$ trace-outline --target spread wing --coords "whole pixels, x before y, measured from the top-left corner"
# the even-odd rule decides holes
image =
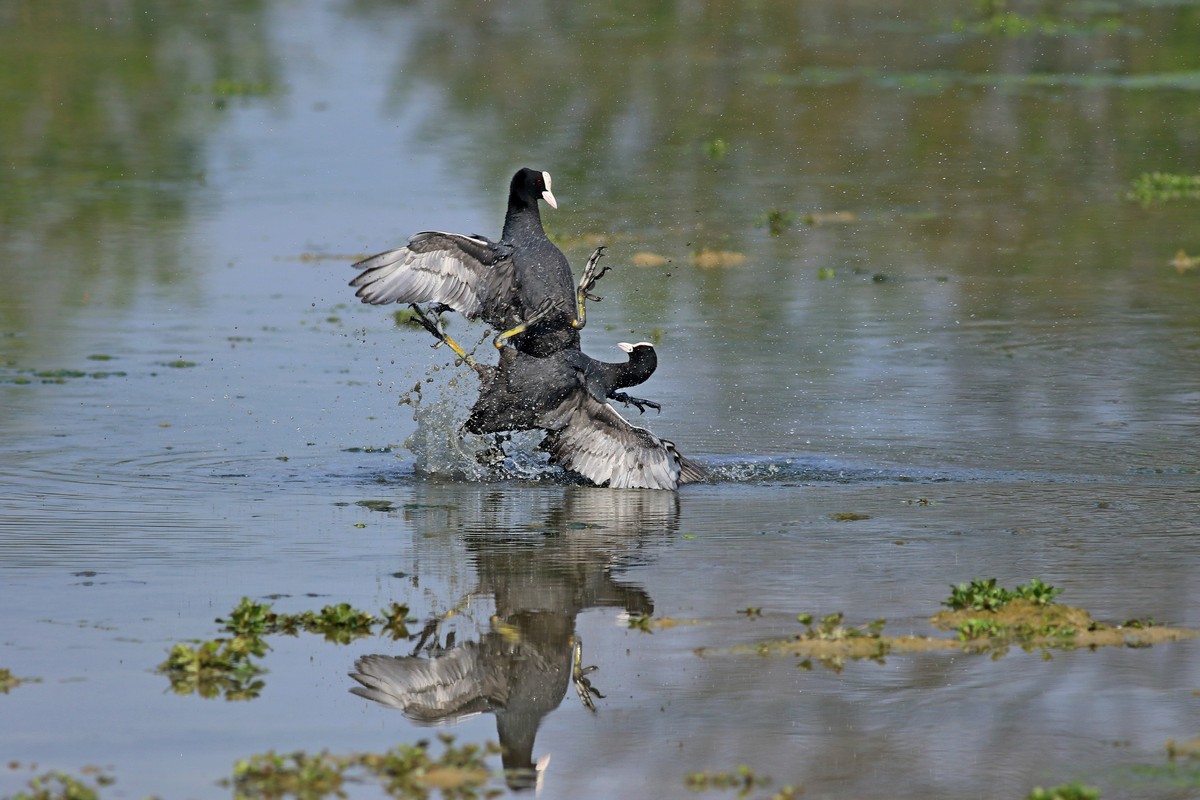
[[[351,677],[362,685],[349,690],[354,694],[400,710],[415,721],[429,723],[455,720],[490,709],[497,701],[496,690],[484,664],[480,663],[478,650],[472,642],[463,647],[456,648],[431,659],[377,655],[367,655],[358,659]]]
[[[684,458],[672,442],[656,437],[646,429],[631,425],[610,404],[597,401],[585,392],[578,392],[538,422],[549,431],[541,446],[549,451],[551,461],[580,474],[597,484],[617,488],[675,489],[679,484],[701,480],[706,476],[697,464]]]
[[[470,318],[481,317],[493,325],[499,322],[515,292],[511,244],[494,242],[484,237],[432,231],[413,234],[407,245],[366,258],[354,264],[361,272],[350,284],[364,303],[442,303]]]

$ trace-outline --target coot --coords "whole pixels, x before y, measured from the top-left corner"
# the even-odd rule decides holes
[[[629,357],[625,363],[601,362],[571,347],[542,358],[511,347],[502,348],[498,366],[475,365],[482,382],[480,396],[463,428],[477,434],[537,428],[548,432],[540,446],[550,454],[550,461],[599,485],[620,488],[675,489],[681,484],[705,479],[704,469],[678,452],[676,445],[626,421],[608,400],[624,402],[642,409],[659,405],[618,391],[648,380],[658,361],[651,343],[619,344]]]
[[[597,299],[589,293],[596,281],[608,268],[597,267],[603,248],[594,253],[577,288],[566,257],[547,237],[540,218],[539,200],[557,208],[549,173],[523,167],[512,178],[504,224],[499,242],[483,236],[429,231],[414,234],[406,245],[364,259],[352,265],[361,272],[350,284],[364,303],[430,304],[434,317],[447,309],[457,311],[470,318],[480,318],[501,332],[495,340],[498,348],[508,341],[521,351],[541,357],[579,344],[579,330],[585,325],[585,299]],[[466,360],[466,355],[452,339],[445,342]]]

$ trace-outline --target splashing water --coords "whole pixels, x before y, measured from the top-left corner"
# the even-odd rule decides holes
[[[470,377],[455,376],[449,380],[418,384],[401,398],[400,405],[411,405],[417,428],[403,444],[414,455],[414,471],[424,475],[476,482],[495,480],[531,480],[562,479],[562,471],[548,464],[546,455],[537,449],[543,434],[539,431],[523,431],[501,436],[482,436],[465,432],[461,428],[469,413],[469,405],[476,389]]]

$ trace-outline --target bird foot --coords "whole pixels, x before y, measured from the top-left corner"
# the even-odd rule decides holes
[[[598,666],[582,667],[582,644],[580,639],[576,638],[574,643],[572,663],[572,679],[576,692],[584,706],[590,711],[596,711],[592,696],[603,699],[605,696],[592,686],[590,679],[586,676],[598,670]]]
[[[432,347],[436,348],[445,344],[465,363],[477,371],[481,370],[474,358],[468,354],[452,339],[445,333],[440,314],[451,307],[438,303],[430,305],[428,310],[420,308],[417,304],[408,304],[414,315],[413,319],[434,336],[438,340]]]
[[[655,409],[657,412],[661,412],[661,404],[647,400],[630,396],[623,392],[614,392],[608,395],[609,399],[622,403],[627,406],[631,405],[639,409],[639,413],[644,413],[647,407]]]
[[[534,313],[515,326],[497,335],[493,340],[493,344],[497,349],[501,349],[507,340],[527,330],[551,315],[560,311],[560,303],[552,298],[547,298]]]
[[[612,268],[606,265],[598,268],[600,259],[605,256],[607,247],[602,245],[596,248],[588,259],[578,287],[579,297],[597,302],[603,299],[590,293],[599,279]]]

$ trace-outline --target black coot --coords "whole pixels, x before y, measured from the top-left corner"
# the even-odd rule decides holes
[[[656,370],[657,358],[652,344],[644,342],[633,345],[622,343],[618,346],[630,356],[625,363],[600,362],[572,347],[541,358],[510,348],[502,348],[498,366],[475,366],[482,379],[481,394],[463,428],[477,434],[540,428],[548,433],[540,446],[550,454],[550,461],[578,474],[598,485],[614,488],[675,489],[681,484],[705,479],[703,468],[681,455],[674,444],[626,421],[608,401],[615,400],[642,408],[658,404],[628,396],[618,390],[643,383]]]
[[[435,315],[449,309],[484,321],[498,330],[497,347],[508,341],[522,352],[542,356],[579,345],[579,330],[585,323],[584,302],[594,284],[608,267],[597,269],[601,248],[589,261],[579,286],[575,288],[569,263],[561,251],[548,239],[542,225],[538,203],[542,200],[557,208],[549,173],[523,168],[512,177],[504,226],[499,242],[481,236],[429,231],[414,234],[406,245],[367,258],[353,265],[362,272],[350,283],[364,303],[431,304]],[[467,355],[453,341],[446,341],[465,360]]]

